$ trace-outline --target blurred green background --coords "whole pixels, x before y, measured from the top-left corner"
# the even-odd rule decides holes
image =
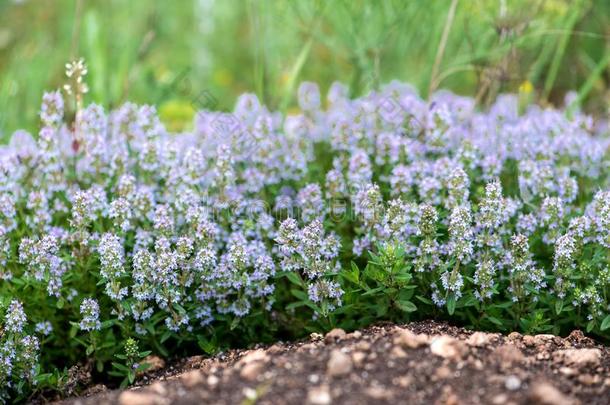
[[[0,139],[6,139],[15,129],[24,128],[36,133],[40,101],[43,91],[59,88],[64,82],[64,64],[73,57],[84,57],[89,67],[89,99],[111,109],[126,100],[157,105],[165,123],[174,130],[188,129],[192,122],[193,106],[201,105],[202,93],[206,104],[221,109],[230,109],[241,92],[254,91],[269,107],[290,111],[294,106],[295,88],[301,80],[318,81],[324,92],[335,79],[348,84],[355,96],[395,78],[414,84],[425,97],[431,89],[441,88],[476,97],[482,106],[491,102],[499,92],[519,92],[542,103],[562,104],[566,91],[577,90],[584,108],[596,114],[607,114],[610,97],[610,0],[301,0],[179,0],[175,1],[91,0],[0,0]]]

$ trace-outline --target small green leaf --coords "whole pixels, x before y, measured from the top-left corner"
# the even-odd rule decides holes
[[[382,286],[380,287],[376,287],[378,288],[371,289],[362,294],[362,296],[366,296],[373,295],[379,292],[384,290],[384,287]]]
[[[294,302],[287,305],[286,308],[287,310],[291,310],[297,308],[307,305],[308,304],[304,301],[296,301],[298,302]]]
[[[308,295],[304,291],[296,289],[291,289],[291,294],[295,297],[299,299],[304,301],[308,300]]]
[[[14,278],[10,280],[12,283],[18,286],[24,286],[26,283],[23,279],[19,278]]]
[[[463,306],[466,307],[476,306],[479,302],[477,298],[473,295],[468,295],[465,298],[464,302],[463,300]]]
[[[403,283],[407,283],[412,279],[412,275],[405,269],[398,272],[395,276],[395,280],[400,282]]]
[[[454,295],[452,294],[450,294],[447,299],[447,300],[446,304],[449,315],[453,315],[455,311],[456,305],[456,300]]]
[[[215,346],[212,342],[204,340],[198,340],[198,344],[201,349],[207,354],[211,354],[215,352],[216,347]]]
[[[169,330],[167,330],[161,335],[160,342],[162,343],[166,341],[172,334],[173,333]]]
[[[129,312],[130,310],[131,312],[131,306],[129,302],[130,301],[121,301],[121,304],[120,304],[123,308],[124,309]]]
[[[495,308],[506,309],[511,307],[514,306],[514,302],[511,300],[512,301],[508,301],[501,303],[491,305],[490,308]]]
[[[398,294],[398,299],[402,301],[404,300],[406,301],[410,301],[414,294],[414,289],[404,288],[400,290]]]
[[[341,275],[346,279],[351,282],[355,284],[359,284],[359,279],[360,271],[357,265],[352,261],[351,264],[351,269],[342,271]]]
[[[115,322],[114,320],[106,320],[101,323],[101,327],[102,329],[106,329],[112,327]]]
[[[183,315],[187,313],[186,309],[181,305],[176,303],[173,304],[173,305],[176,310],[177,310],[179,314]]]
[[[610,328],[610,315],[607,315],[603,320],[601,324],[600,329],[603,331],[609,328]]]
[[[114,367],[118,370],[125,372],[129,372],[130,370],[128,367],[123,364],[116,362],[112,362],[113,367]]]
[[[491,316],[488,315],[487,318],[493,323],[499,326],[503,326],[503,324],[501,320],[495,317]]]
[[[287,272],[285,274],[289,281],[297,285],[302,285],[302,282],[300,278],[296,273],[292,272]]]
[[[417,309],[416,305],[412,302],[408,300],[399,300],[401,301],[397,301],[397,305],[402,311],[410,313],[411,312],[415,312]]]
[[[388,305],[377,305],[376,307],[376,311],[377,317],[382,317],[386,315],[388,311]]]
[[[95,349],[93,345],[89,345],[86,349],[86,355],[89,356],[93,353]]]
[[[433,301],[428,298],[420,295],[417,295],[416,298],[423,303],[429,305],[433,305]]]
[[[558,316],[561,312],[563,308],[563,300],[557,300],[555,303],[555,311]]]

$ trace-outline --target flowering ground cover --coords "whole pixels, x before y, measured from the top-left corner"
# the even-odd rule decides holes
[[[0,338],[0,382],[4,399],[23,399],[45,392],[65,393],[71,366],[90,363],[94,380],[127,385],[150,365],[143,359],[151,353],[163,357],[215,352],[234,346],[292,338],[337,327],[351,330],[382,320],[401,322],[429,318],[442,319],[488,331],[565,334],[578,327],[603,340],[610,337],[608,249],[610,245],[610,193],[607,189],[607,125],[579,112],[568,97],[564,110],[523,105],[516,96],[502,95],[489,110],[479,111],[472,99],[441,91],[424,101],[410,86],[395,81],[363,97],[350,100],[347,87],[336,82],[324,99],[314,83],[302,83],[298,91],[300,114],[286,116],[266,108],[253,94],[242,94],[232,112],[200,111],[190,132],[170,133],[164,128],[153,106],[128,104],[108,112],[96,104],[85,105],[87,67],[80,61],[67,65],[68,83],[63,90],[44,94],[40,113],[41,127],[37,136],[18,130],[0,153],[0,243],[2,323]]]

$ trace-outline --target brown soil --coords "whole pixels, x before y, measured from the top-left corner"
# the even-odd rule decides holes
[[[120,403],[124,405],[157,404],[302,404],[504,404],[542,403],[547,404],[610,404],[610,350],[574,330],[567,339],[549,335],[524,336],[514,332],[507,336],[470,331],[442,323],[427,321],[400,326],[382,325],[347,334],[341,330],[334,330],[325,336],[313,334],[309,340],[296,343],[279,343],[269,347],[232,351],[209,358],[198,356],[187,359],[140,381],[141,386],[122,391],[110,391],[101,386],[92,387],[85,396],[66,400],[66,404],[101,404]]]

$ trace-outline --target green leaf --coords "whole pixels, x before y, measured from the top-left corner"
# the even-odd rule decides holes
[[[291,289],[291,294],[300,300],[304,301],[308,300],[308,295],[304,291],[295,289]]]
[[[530,327],[531,323],[528,319],[524,318],[520,318],[520,321],[522,328],[523,329],[528,332],[532,331],[531,330]]]
[[[493,323],[496,325],[501,326],[503,326],[503,324],[501,320],[495,317],[487,315],[486,317]]]
[[[89,356],[93,353],[95,349],[93,345],[89,345],[86,349],[86,355]]]
[[[112,371],[112,370],[108,372],[108,375],[115,377],[123,377],[125,373],[117,371]]]
[[[385,289],[384,294],[389,296],[393,296],[398,293],[399,290],[398,289],[393,287],[390,287]],[[408,297],[404,299],[408,299],[411,297]]]
[[[376,311],[377,317],[382,317],[386,315],[388,311],[388,305],[377,305],[376,307]]]
[[[507,301],[505,302],[491,305],[490,307],[493,308],[506,309],[511,307],[514,306],[514,302],[512,301]]]
[[[161,343],[165,342],[172,334],[173,333],[169,330],[168,330],[164,332],[160,339]]]
[[[292,272],[288,272],[284,274],[288,279],[288,280],[294,284],[299,285],[299,286],[302,285],[302,282],[300,278],[296,273]]]
[[[476,306],[479,302],[477,298],[473,295],[468,295],[465,298],[464,302],[463,300],[463,306],[466,307]]]
[[[101,329],[106,329],[111,327],[116,322],[113,320],[107,320],[102,322],[101,323]]]
[[[380,265],[381,260],[380,260],[379,256],[370,251],[369,252],[371,258],[373,259],[369,261],[369,262],[376,265]]]
[[[351,282],[355,284],[359,284],[360,280],[359,275],[360,275],[360,271],[357,265],[352,261],[351,264],[351,269],[347,270],[345,270],[341,273],[344,278]]]
[[[108,340],[99,346],[99,348],[105,349],[110,348],[116,346],[116,342],[115,344],[114,340]]]
[[[131,370],[126,365],[116,362],[112,362],[113,367],[114,367],[118,370],[126,372],[128,372]]]
[[[294,302],[287,305],[286,308],[287,310],[291,310],[297,308],[308,305],[306,301],[296,301],[298,302]]]
[[[433,301],[428,298],[420,295],[417,295],[416,298],[423,303],[429,305],[433,305]]]
[[[176,303],[173,304],[173,305],[176,310],[177,310],[179,314],[183,315],[187,313],[186,309],[181,305]]]
[[[381,269],[377,266],[368,266],[366,269],[366,273],[365,273],[367,277],[378,282],[384,282],[387,277],[387,273]]]
[[[121,305],[127,312],[131,311],[131,306],[129,302],[130,301],[121,301]]]
[[[414,289],[404,288],[400,290],[398,294],[398,299],[402,301],[407,301],[411,300],[414,294]]]
[[[395,275],[394,279],[402,283],[407,283],[412,279],[412,275],[405,269],[403,269]]]
[[[12,283],[18,286],[24,286],[26,283],[23,279],[19,278],[14,278],[10,280]]]
[[[362,294],[362,296],[367,296],[376,294],[376,293],[384,290],[386,288],[382,286],[380,287],[376,287],[378,288],[371,289]]]
[[[603,320],[601,324],[600,329],[603,331],[609,328],[610,328],[610,315],[607,315]]]
[[[399,300],[398,302],[397,300],[397,305],[402,311],[410,313],[416,311],[417,309],[416,305],[412,302],[408,300]]]
[[[555,303],[555,311],[558,316],[561,312],[563,308],[563,300],[557,300]]]
[[[452,294],[450,294],[447,299],[447,300],[446,304],[449,315],[453,315],[455,311],[456,305],[456,300],[454,295]]]
[[[215,352],[216,348],[215,344],[209,341],[203,340],[199,340],[198,343],[199,347],[207,354],[211,354]]]

